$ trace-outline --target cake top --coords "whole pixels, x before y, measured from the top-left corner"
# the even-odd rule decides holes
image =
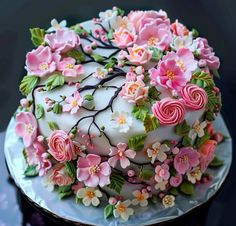
[[[216,143],[206,131],[220,109],[220,93],[213,80],[213,76],[218,74],[219,60],[205,38],[201,38],[195,29],[190,30],[177,20],[171,22],[165,11],[131,11],[126,17],[123,10],[113,6],[113,9],[100,13],[98,18],[68,27],[65,20],[59,23],[54,19],[50,22],[52,26],[47,30],[36,28],[30,29],[32,42],[36,47],[26,55],[26,74],[20,85],[20,91],[28,98],[21,100],[20,112],[16,116],[16,133],[22,138],[26,148],[24,152],[28,166],[26,174],[32,173],[32,165],[34,171],[45,178],[44,182],[51,187],[58,186],[63,196],[75,190],[77,199],[87,205],[98,206],[103,192],[109,201],[108,207],[104,209],[107,218],[111,215],[127,220],[134,210],[128,207],[131,203],[121,192],[126,193],[130,190],[135,198],[132,203],[144,206],[158,193],[166,191],[166,196],[160,198],[165,207],[173,206],[174,196],[169,194],[168,184],[174,187],[179,187],[188,173],[189,182],[199,180],[214,156],[212,151],[207,160],[201,157],[200,153],[210,146],[213,151]],[[137,186],[135,191],[131,185]],[[62,185],[67,190],[60,189]]]

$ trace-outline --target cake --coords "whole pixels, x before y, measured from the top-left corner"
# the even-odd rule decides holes
[[[59,23],[54,18],[49,29],[34,28],[30,29],[32,43],[36,47],[26,55],[25,68],[27,72],[20,84],[20,92],[27,97],[21,100],[15,116],[15,133],[21,138],[25,148],[22,153],[26,164],[24,173],[26,177],[42,176],[42,188],[57,193],[60,199],[73,195],[78,205],[91,206],[103,208],[105,218],[120,217],[124,222],[135,215],[136,209],[159,203],[166,209],[175,206],[175,199],[179,194],[194,195],[194,186],[212,179],[206,170],[210,166],[219,166],[223,163],[215,154],[215,148],[223,139],[222,134],[213,132],[213,123],[221,107],[220,91],[216,86],[213,79],[220,65],[219,59],[205,38],[200,37],[196,29],[190,30],[177,20],[171,22],[165,11],[131,11],[124,17],[124,10],[114,7],[99,14],[99,17],[70,27],[63,21]]]

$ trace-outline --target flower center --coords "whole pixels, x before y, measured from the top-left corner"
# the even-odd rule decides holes
[[[183,62],[184,61],[178,60],[177,59],[176,63],[183,72],[185,70],[185,66]]]
[[[95,166],[90,166],[89,169],[89,173],[92,175],[98,172],[99,170],[100,172],[100,169],[98,165],[93,165]]]
[[[164,200],[163,200],[166,205],[171,205],[172,203],[172,198],[170,197],[165,197]]]
[[[126,206],[124,204],[120,203],[117,207],[117,210],[120,212],[125,212],[126,210]]]
[[[74,99],[71,103],[72,108],[73,107],[76,107],[77,105],[77,101],[75,100]]]
[[[25,128],[24,126],[25,131],[27,134],[31,134],[33,131],[33,126],[30,124],[25,124]]]
[[[156,155],[159,153],[159,149],[158,148],[154,148],[153,150],[153,154]]]
[[[175,74],[174,73],[173,71],[169,70],[166,71],[166,76],[169,77],[167,78],[171,80],[174,79]]]
[[[187,163],[188,161],[188,156],[185,155],[181,157],[180,158],[181,163]]]
[[[74,67],[74,65],[69,63],[64,67],[68,69],[73,69]]]
[[[148,39],[147,44],[150,46],[156,45],[156,44],[158,40],[158,39],[152,36]]]
[[[86,194],[86,196],[90,198],[91,200],[94,196],[94,192],[92,191],[87,191]]]
[[[123,151],[119,150],[118,151],[118,155],[119,157],[123,157],[124,155]]]
[[[42,71],[44,71],[48,69],[48,64],[44,62],[39,65],[39,69]]]
[[[199,124],[197,124],[193,126],[193,129],[196,131],[194,132],[198,132],[196,133],[200,132],[201,128]]]
[[[137,200],[140,201],[144,200],[144,197],[140,192],[136,197]]]
[[[121,116],[117,118],[117,122],[120,126],[121,125],[125,124],[126,120],[124,116]]]

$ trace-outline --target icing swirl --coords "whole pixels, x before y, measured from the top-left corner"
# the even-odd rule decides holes
[[[179,123],[183,121],[185,113],[185,108],[182,100],[178,100],[176,99],[174,100],[168,97],[156,102],[152,107],[152,111],[155,116],[159,121],[160,124],[163,125],[176,125]]]

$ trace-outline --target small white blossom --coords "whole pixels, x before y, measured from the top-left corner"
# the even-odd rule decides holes
[[[115,209],[113,210],[113,214],[115,218],[118,218],[119,216],[125,221],[127,221],[128,220],[130,216],[134,214],[134,212],[133,208],[131,208],[127,207],[131,205],[131,201],[129,200],[127,200],[122,202],[120,201],[115,205]]]
[[[191,183],[195,184],[197,180],[198,181],[201,180],[202,174],[202,173],[199,167],[197,167],[191,170],[191,171],[187,173],[187,178]]]
[[[193,140],[195,140],[197,136],[199,137],[203,137],[204,135],[204,129],[207,125],[208,124],[204,121],[200,123],[198,120],[196,120],[192,127],[192,128],[189,132],[189,137]]]
[[[168,182],[168,180],[163,180],[159,182],[155,185],[155,189],[158,190],[164,191],[166,189]]]
[[[51,170],[49,170],[49,172],[42,178],[41,183],[49,192],[52,192],[54,189],[54,184],[52,180],[50,178],[51,174]]]
[[[162,200],[162,204],[163,204],[165,208],[169,208],[174,206],[175,204],[175,197],[172,195],[165,195]]]
[[[114,30],[115,28],[115,30],[120,28],[120,27],[128,30],[129,31],[133,32],[134,31],[134,27],[133,27],[132,23],[129,22],[128,17],[124,16],[125,17],[118,16],[115,21],[112,27]]]
[[[77,193],[77,197],[82,199],[83,204],[86,206],[90,206],[92,204],[93,206],[97,206],[101,203],[100,202],[99,198],[102,197],[102,194],[100,190],[94,188],[88,187],[84,188],[80,188]]]
[[[121,133],[127,133],[130,128],[132,125],[132,118],[129,114],[128,112],[122,111],[117,111],[113,113],[112,112],[111,119],[111,123],[110,123],[112,128],[115,129],[119,129],[117,130]]]
[[[164,152],[168,152],[170,149],[166,144],[162,144],[158,142],[157,142],[153,144],[152,147],[147,149],[147,153],[149,158],[151,158],[151,163],[154,163],[156,159],[161,162],[163,162],[167,157],[166,153]]]
[[[95,72],[91,75],[94,75],[92,76],[96,78],[101,79],[105,78],[108,73],[108,70],[105,69],[100,67],[97,67]]]
[[[192,44],[192,36],[186,36],[180,37],[182,36],[177,36],[173,39],[173,43],[171,44],[172,48],[176,49],[174,50],[179,50],[181,48],[191,48]]]
[[[108,29],[110,28],[111,25],[111,28],[115,26],[114,25],[116,21],[118,12],[117,11],[117,10],[108,9],[108,10],[99,13],[99,17],[102,19],[102,23],[105,28]],[[110,27],[109,25],[110,23]]]
[[[148,205],[148,203],[147,199],[149,198],[149,194],[146,192],[142,192],[138,190],[136,190],[131,194],[133,194],[135,198],[132,200],[132,204],[134,205],[138,205],[138,204],[142,207],[144,207]]]
[[[67,29],[67,24],[66,20],[62,20],[59,24],[58,21],[56,19],[52,19],[51,22],[51,26],[52,27],[48,28],[47,32],[51,32],[61,29]]]

